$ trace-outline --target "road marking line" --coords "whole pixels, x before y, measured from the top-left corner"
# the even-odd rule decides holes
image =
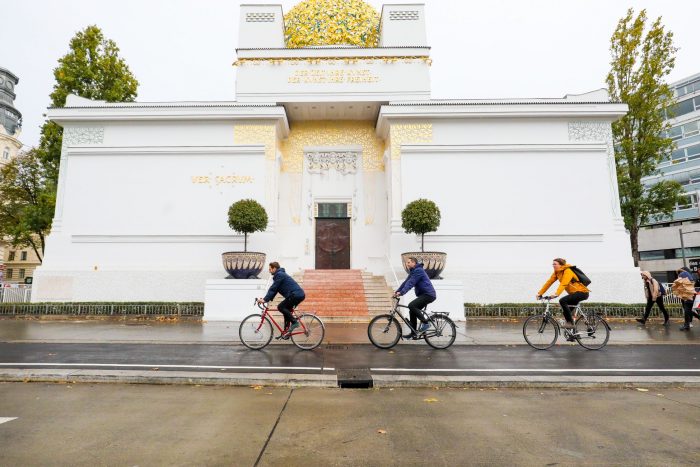
[[[170,368],[213,369],[227,369],[250,370],[280,370],[335,371],[334,367],[291,367],[269,366],[237,366],[215,365],[184,365],[162,364],[131,364],[109,363],[53,363],[0,363],[0,366],[5,367],[32,366],[74,367],[106,367],[110,368],[119,367],[152,368]]]
[[[695,372],[700,373],[700,369],[594,369],[524,369],[520,368],[514,369],[417,369],[395,368],[370,368],[370,371],[419,372],[546,372],[553,373],[576,372],[665,372]]]
[[[7,422],[12,421],[17,419],[17,417],[0,417],[0,424],[2,424]]]

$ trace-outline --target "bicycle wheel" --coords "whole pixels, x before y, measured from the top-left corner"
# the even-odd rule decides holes
[[[454,342],[456,338],[456,326],[450,318],[444,315],[433,316],[431,326],[434,326],[426,332],[425,337],[426,342],[432,347],[436,349],[445,349],[451,346]]]
[[[554,345],[559,335],[559,329],[553,318],[547,317],[541,314],[527,318],[523,325],[523,335],[527,343],[532,347],[539,350],[545,350]]]
[[[379,315],[371,320],[368,326],[368,336],[373,345],[382,349],[389,349],[396,345],[401,336],[401,327],[397,320],[389,314]]]
[[[298,317],[298,319],[302,326],[294,331],[291,337],[292,342],[299,348],[303,350],[311,350],[316,348],[322,343],[325,333],[325,327],[320,318],[312,314],[303,314]],[[302,329],[306,329],[304,333],[299,333]]]
[[[239,327],[239,336],[242,344],[253,350],[258,350],[263,348],[269,344],[273,336],[273,330],[272,325],[268,319],[263,317],[261,314],[252,314],[245,318],[241,323]]]
[[[608,342],[610,334],[610,330],[606,321],[596,314],[592,313],[589,315],[579,316],[575,323],[575,336],[578,343],[583,347],[590,350],[598,350],[604,347]]]

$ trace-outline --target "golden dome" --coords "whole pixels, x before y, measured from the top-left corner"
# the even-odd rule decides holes
[[[297,48],[311,46],[346,45],[365,47],[376,47],[378,42],[379,22],[379,13],[370,5],[361,0],[305,0],[293,7],[285,16],[285,40],[288,48]]]

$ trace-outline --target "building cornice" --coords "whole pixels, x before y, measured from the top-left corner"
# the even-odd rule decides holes
[[[379,113],[377,124],[377,134],[383,138],[387,138],[391,120],[414,120],[455,119],[510,118],[555,118],[584,119],[601,119],[613,121],[627,114],[628,106],[622,103],[592,102],[567,102],[563,100],[557,101],[553,100],[536,102],[528,101],[521,102],[505,101],[479,101],[469,102],[459,101],[449,104],[441,102],[435,103],[428,102],[422,103],[394,103],[382,106]]]
[[[210,102],[206,103],[129,103],[111,104],[96,102],[94,105],[76,106],[57,108],[50,108],[47,114],[48,118],[60,125],[82,123],[120,121],[209,121],[226,120],[230,121],[243,120],[253,121],[270,120],[275,120],[281,137],[286,137],[289,131],[289,124],[284,107],[273,104],[239,104]]]

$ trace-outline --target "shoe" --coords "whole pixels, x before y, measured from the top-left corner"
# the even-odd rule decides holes
[[[414,335],[411,331],[410,333],[403,335],[402,336],[403,339],[414,339],[415,337],[415,333]]]
[[[684,331],[690,330],[690,326],[688,325],[684,325],[680,327],[679,330]]]
[[[636,321],[643,325],[645,325],[646,321],[645,319],[641,318],[637,318]]]
[[[670,320],[665,320],[663,324],[663,326],[669,326],[670,324]]]
[[[429,330],[430,326],[430,323],[426,322],[423,322],[418,329],[419,334],[420,333],[423,333]]]

